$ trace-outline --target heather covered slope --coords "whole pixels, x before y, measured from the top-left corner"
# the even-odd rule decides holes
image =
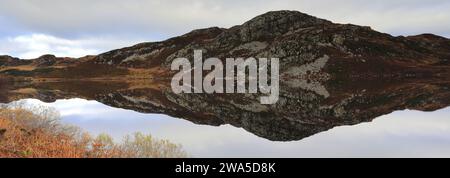
[[[153,77],[170,77],[169,68],[171,61],[178,57],[187,57],[192,59],[194,49],[202,49],[204,53],[204,58],[215,57],[222,59],[229,57],[276,57],[281,59],[280,69],[282,74],[299,66],[313,62],[321,57],[328,56],[327,72],[343,72],[353,71],[375,73],[384,72],[399,73],[404,69],[409,71],[421,68],[427,68],[435,73],[443,72],[439,67],[448,67],[450,55],[450,40],[445,38],[430,34],[405,37],[397,37],[375,31],[368,27],[346,24],[338,24],[295,11],[274,11],[256,17],[243,24],[227,29],[215,27],[196,30],[181,36],[158,42],[141,43],[133,46],[110,51],[96,56],[87,56],[79,59],[63,58],[50,55],[45,55],[33,60],[22,60],[7,56],[0,56],[0,75],[54,78],[88,78],[122,76],[129,76],[133,69],[138,69],[144,74],[154,73]],[[424,72],[418,69],[418,73]]]
[[[338,24],[295,11],[275,11],[258,16],[243,24],[226,29],[216,27],[196,30],[181,36],[158,42],[143,43],[93,56],[89,56],[78,59],[60,58],[48,55],[32,60],[26,61],[6,56],[0,57],[1,66],[0,95],[0,102],[8,102],[25,98],[35,98],[49,102],[65,98],[83,98],[98,101],[114,107],[123,108],[145,113],[161,113],[191,121],[198,124],[216,125],[229,124],[242,128],[264,138],[281,141],[298,140],[340,125],[351,125],[369,121],[377,117],[397,110],[410,109],[430,111],[450,106],[450,39],[430,34],[405,37],[397,37],[375,31],[368,27],[346,24]],[[250,94],[174,94],[170,88],[170,80],[173,74],[170,68],[171,61],[178,57],[185,57],[192,60],[193,50],[203,49],[203,57],[217,57],[223,60],[229,57],[276,57],[280,59],[280,98],[275,105],[262,105],[259,101],[259,96]],[[16,81],[23,80],[27,82],[10,83],[5,80],[7,76]]]

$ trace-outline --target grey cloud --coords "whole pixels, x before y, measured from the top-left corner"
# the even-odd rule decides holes
[[[109,34],[134,34],[142,36],[163,38],[181,34],[197,28],[213,26],[228,27],[239,24],[255,16],[271,10],[278,10],[282,9],[297,10],[341,23],[350,23],[371,26],[375,29],[397,35],[407,35],[428,32],[448,36],[450,29],[450,2],[445,0],[376,0],[372,1],[350,0],[337,1],[327,0],[318,1],[306,0],[281,0],[277,1],[265,0],[250,0],[246,1],[226,0],[211,1],[207,0],[129,0],[125,1],[119,0],[68,0],[64,1],[54,0],[27,1],[22,0],[0,0],[0,16],[6,17],[10,20],[16,21],[30,30],[59,36]]]

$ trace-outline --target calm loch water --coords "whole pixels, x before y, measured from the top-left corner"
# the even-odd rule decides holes
[[[280,81],[279,101],[275,104],[265,105],[260,103],[260,94],[175,94],[170,87],[170,81],[153,81],[147,80],[125,81],[89,81],[85,80],[51,81],[0,82],[0,104],[23,100],[31,104],[44,104],[55,108],[60,112],[64,122],[78,126],[94,135],[104,133],[112,135],[116,140],[120,140],[124,135],[139,132],[147,133],[159,138],[163,138],[182,145],[193,157],[450,157],[450,80],[445,77],[355,78],[331,78],[325,81],[299,77]]]
[[[130,110],[114,108],[95,101],[90,101],[82,99],[72,99],[58,100],[52,103],[45,103],[35,99],[25,99],[28,104],[41,104],[56,108],[61,114],[63,122],[78,126],[93,134],[107,133],[120,140],[124,135],[138,131],[151,134],[160,138],[165,138],[180,144],[194,157],[443,157],[450,157],[450,107],[431,112],[427,112],[408,110],[397,111],[377,118],[371,122],[363,123],[351,126],[341,126],[295,141],[272,141],[255,135],[243,129],[228,125],[217,126],[199,125],[183,119],[175,118],[162,114],[145,114]]]

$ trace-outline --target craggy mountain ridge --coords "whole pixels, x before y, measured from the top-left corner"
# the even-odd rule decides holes
[[[76,59],[46,55],[33,60],[22,60],[7,56],[0,56],[0,102],[4,103],[26,98],[35,98],[48,102],[66,98],[83,98],[97,101],[113,107],[123,108],[145,113],[161,113],[191,121],[198,124],[215,125],[230,124],[270,140],[283,141],[298,140],[340,125],[351,125],[370,121],[377,117],[397,110],[412,109],[424,111],[431,111],[450,106],[450,39],[430,34],[402,37],[397,37],[375,31],[368,27],[346,24],[338,24],[295,11],[274,11],[258,16],[243,24],[226,29],[217,27],[195,30],[184,35],[159,42],[143,43],[93,56],[88,56]],[[280,98],[275,105],[260,105],[258,94],[174,94],[170,88],[170,80],[174,72],[169,70],[171,62],[178,57],[193,59],[193,50],[203,49],[203,58],[216,57],[223,60],[228,57],[276,57],[280,59]]]
[[[62,58],[49,55],[45,55],[33,60],[23,60],[7,56],[0,56],[0,66],[13,66],[28,65],[40,67],[62,66],[75,67],[79,65],[85,68],[87,63],[93,66],[100,65],[108,65],[116,67],[146,69],[156,68],[166,71],[172,60],[178,57],[192,57],[194,49],[203,49],[205,58],[210,57],[216,57],[223,59],[230,57],[277,57],[281,59],[281,71],[287,71],[293,66],[297,66],[313,62],[317,59],[326,55],[330,58],[331,65],[345,63],[341,68],[350,67],[357,64],[361,68],[377,71],[373,65],[381,67],[398,67],[403,68],[421,66],[448,66],[450,55],[450,39],[430,34],[405,37],[394,37],[388,34],[377,32],[368,27],[346,24],[337,24],[296,11],[273,11],[256,17],[243,24],[226,29],[217,27],[195,30],[184,35],[159,42],[151,42],[138,44],[133,46],[110,51],[96,56],[89,56],[77,59]]]

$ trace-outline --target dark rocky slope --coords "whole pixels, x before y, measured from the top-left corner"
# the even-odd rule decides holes
[[[226,29],[216,27],[196,30],[181,36],[158,42],[141,43],[133,46],[115,50],[95,56],[90,56],[78,59],[60,58],[50,55],[45,55],[37,59],[29,61],[24,61],[7,56],[0,56],[0,66],[31,65],[39,67],[48,67],[53,65],[77,67],[77,63],[83,69],[88,65],[108,65],[116,67],[149,69],[150,68],[161,68],[168,71],[168,67],[173,59],[180,57],[188,57],[192,59],[193,49],[202,49],[205,53],[203,58],[216,57],[223,59],[230,57],[280,57],[282,73],[290,70],[291,68],[313,62],[319,58],[326,56],[329,58],[327,66],[331,66],[328,72],[348,72],[358,70],[375,73],[382,72],[396,72],[400,68],[407,69],[411,67],[424,66],[432,68],[438,66],[448,67],[450,55],[450,40],[445,38],[430,34],[405,37],[394,37],[388,34],[377,32],[368,27],[346,24],[337,24],[295,11],[274,11],[258,16],[243,24]],[[396,70],[383,70],[383,68]]]
[[[0,98],[2,103],[24,98],[36,98],[46,101],[73,97],[93,99],[111,106],[129,109],[146,113],[162,113],[186,119],[195,123],[213,125],[230,124],[237,127],[241,127],[257,135],[268,139],[281,141],[298,140],[316,133],[341,125],[351,125],[369,121],[379,116],[396,110],[411,109],[430,111],[449,106],[450,100],[450,39],[429,34],[406,37],[396,37],[375,31],[368,27],[346,24],[338,24],[294,11],[275,11],[261,15],[241,25],[226,29],[216,27],[196,30],[181,36],[158,42],[144,43],[94,56],[77,59],[59,58],[48,56],[26,62],[6,56],[0,57],[0,64],[4,67],[32,65],[37,68],[27,73],[27,77],[36,78],[61,78],[59,82],[30,82],[0,85]],[[279,101],[273,105],[264,105],[260,104],[258,95],[246,94],[174,94],[170,89],[168,80],[173,74],[169,69],[172,60],[178,57],[188,57],[191,61],[194,49],[203,49],[205,58],[216,57],[223,59],[230,57],[276,57],[280,59],[281,84]],[[137,70],[146,70],[153,80],[130,81],[126,76]],[[109,81],[89,81],[88,78],[114,76],[119,80]],[[69,78],[81,79],[78,81],[63,81]],[[12,76],[17,73],[7,73],[2,74]],[[57,64],[59,68],[51,68]]]

